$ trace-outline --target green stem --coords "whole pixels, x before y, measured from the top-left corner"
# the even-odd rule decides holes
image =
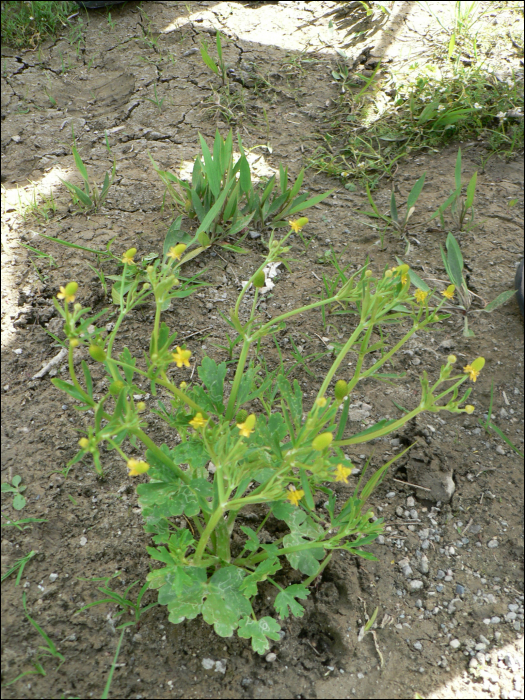
[[[408,413],[398,420],[372,433],[367,432],[366,434],[358,435],[345,440],[334,441],[333,446],[339,446],[357,444],[370,441],[377,438],[390,433],[398,429],[410,420],[426,409],[421,405]]]
[[[268,329],[286,319],[307,311],[338,301],[336,296],[296,309],[276,317],[262,326],[252,337],[252,340],[256,340],[265,336]]]
[[[77,379],[74,367],[73,357],[74,347],[69,343],[68,356],[68,364],[69,372],[74,384],[76,389],[81,393],[84,400],[87,404],[93,407],[96,406],[96,403],[84,390]]]
[[[308,586],[313,580],[319,576],[328,564],[330,561],[332,557],[332,553],[330,553],[324,560],[316,574],[313,575],[309,577],[304,581],[301,583],[305,586]]]
[[[244,374],[244,370],[248,353],[250,348],[251,342],[245,339],[238,362],[233,384],[230,395],[225,415],[225,419],[228,421],[232,421],[236,399],[241,381]]]
[[[317,398],[323,398],[330,383],[333,377],[344,358],[351,349],[354,343],[356,342],[364,327],[364,324],[360,323],[343,347],[334,361],[324,380],[322,385],[318,393]]]
[[[221,518],[223,517],[224,509],[222,505],[220,505],[212,514],[200,539],[193,558],[193,562],[196,566],[200,565],[201,559],[206,546],[211,535],[214,531]]]

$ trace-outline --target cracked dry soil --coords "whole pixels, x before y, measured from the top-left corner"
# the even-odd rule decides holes
[[[325,50],[327,37],[334,41],[326,21],[297,30],[312,18],[313,9],[302,3],[193,3],[188,15],[182,3],[146,2],[147,18],[134,2],[112,10],[113,28],[104,13],[90,13],[79,52],[64,37],[43,45],[41,52],[2,49],[2,179],[8,192],[29,181],[42,182],[58,166],[76,183],[70,144],[73,130],[88,170],[99,184],[111,164],[105,145],[105,130],[117,162],[117,177],[103,209],[89,216],[72,212],[62,187],[57,189],[58,211],[47,223],[21,219],[14,206],[5,206],[3,221],[2,482],[21,474],[28,502],[20,516],[47,519],[22,532],[8,527],[2,531],[2,571],[31,550],[37,550],[17,587],[12,576],[2,585],[2,683],[29,669],[41,639],[22,614],[21,593],[26,590],[29,611],[67,659],[60,669],[45,659],[46,676],[28,676],[2,690],[5,698],[100,697],[117,644],[113,606],[94,607],[74,617],[79,607],[100,597],[95,583],[78,579],[122,573],[112,584],[118,592],[135,580],[144,581],[150,564],[134,489],[113,452],[105,454],[106,479],[98,480],[89,464],[78,463],[65,479],[57,473],[76,452],[78,416],[66,395],[58,392],[46,378],[30,379],[58,350],[45,330],[62,332],[51,299],[70,278],[80,281],[79,300],[98,311],[110,303],[88,265],[95,257],[39,238],[39,233],[100,249],[113,237],[116,253],[137,246],[139,256],[158,251],[175,214],[161,210],[162,188],[148,157],[148,150],[162,167],[175,169],[198,154],[198,131],[210,142],[217,127],[225,136],[230,120],[248,148],[267,141],[265,109],[273,151],[264,153],[258,166],[276,169],[281,161],[296,175],[315,146],[324,110],[339,88],[329,81],[335,53]],[[493,379],[495,420],[517,447],[523,450],[523,326],[514,300],[491,314],[476,314],[471,325],[476,338],[462,338],[462,320],[454,316],[411,343],[396,364],[407,376],[396,387],[365,382],[356,396],[353,428],[369,424],[419,400],[419,373],[425,368],[432,377],[451,350],[462,362],[482,354],[488,363],[473,390],[474,416],[425,415],[402,433],[348,452],[359,468],[371,454],[374,468],[414,438],[418,444],[408,459],[395,465],[372,497],[373,510],[386,519],[386,535],[372,547],[377,562],[338,555],[312,588],[303,618],[283,622],[283,639],[271,648],[273,662],[253,653],[247,640],[220,638],[200,619],[172,626],[163,607],[154,608],[124,638],[110,697],[161,698],[323,698],[482,697],[521,697],[522,667],[517,651],[523,642],[523,465],[504,442],[480,429],[476,418],[486,412]],[[320,294],[322,275],[334,273],[325,263],[324,251],[331,247],[345,265],[361,266],[368,256],[378,271],[405,251],[402,242],[390,236],[383,251],[356,211],[367,201],[359,187],[353,194],[343,189],[308,213],[310,246],[294,240],[292,275],[282,269],[272,294],[262,299],[259,310],[268,317]],[[478,228],[460,237],[471,289],[488,301],[511,286],[522,248],[521,221],[505,204],[515,197],[523,210],[523,163],[492,160],[478,176]],[[206,354],[219,361],[228,328],[219,313],[227,310],[264,249],[260,238],[247,238],[248,255],[209,252],[188,265],[188,272],[202,270],[210,286],[166,312],[166,323],[184,337],[198,362]],[[425,170],[428,178],[414,218],[415,245],[409,262],[422,278],[441,279],[444,273],[439,250],[446,234],[424,224],[425,214],[443,201],[452,185],[457,145],[437,153],[415,156],[402,163],[395,180],[402,197]],[[279,342],[285,350],[292,338],[304,357],[327,349],[320,338],[341,339],[351,329],[351,317],[334,316],[326,329],[319,313],[291,321]],[[231,84],[238,101],[218,104],[219,82],[202,64],[197,44],[217,26],[228,39],[224,57],[240,78]],[[149,306],[128,316],[119,339],[137,356],[148,344],[153,309]],[[433,471],[447,475],[456,490],[449,503],[437,502],[401,482],[416,480]],[[330,359],[324,357],[292,371],[311,402]],[[21,240],[55,256],[56,267],[40,264],[38,275]],[[336,181],[308,170],[304,184],[314,193],[338,186]],[[479,167],[482,145],[464,149],[463,169],[466,179]],[[359,630],[376,606],[380,606],[376,633],[358,641]],[[150,412],[150,430],[158,442],[170,441],[169,430]],[[270,587],[263,584],[257,600],[259,614],[272,614]],[[378,205],[388,204],[390,183],[377,189]],[[278,360],[275,348],[267,343],[263,353],[270,367]],[[8,498],[2,504],[3,519],[15,516]],[[105,384],[98,367],[91,366],[99,392]],[[309,64],[295,61],[307,42]],[[355,475],[349,485],[337,484],[342,497],[354,487]],[[155,83],[162,110],[150,101]],[[253,523],[261,517],[256,510],[245,517]],[[153,590],[145,595],[144,604],[155,601]],[[291,583],[295,573],[285,570],[282,575]],[[317,15],[330,4],[317,2]]]

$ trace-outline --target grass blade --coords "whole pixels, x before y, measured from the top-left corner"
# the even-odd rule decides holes
[[[495,309],[502,305],[515,295],[516,290],[508,290],[503,292],[485,306],[482,311],[490,313]]]
[[[407,210],[410,210],[416,203],[420,195],[424,185],[426,173],[424,173],[422,177],[417,180],[412,189],[408,197],[407,202]]]
[[[461,188],[461,165],[462,161],[461,148],[459,148],[455,167],[455,179],[456,189],[459,195]]]
[[[467,210],[472,207],[474,199],[476,187],[477,175],[477,170],[473,175],[471,179],[467,188],[465,205],[465,209]]]
[[[452,233],[449,233],[447,237],[446,243],[448,263],[452,281],[456,286],[458,288],[462,286],[463,282],[463,257],[459,246],[455,238]]]

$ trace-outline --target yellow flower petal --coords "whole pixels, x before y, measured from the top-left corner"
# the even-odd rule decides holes
[[[201,413],[199,411],[194,418],[189,422],[190,425],[196,429],[203,427],[207,424],[207,419],[204,419]]]
[[[455,285],[452,284],[447,287],[447,289],[440,293],[444,296],[444,297],[450,300],[453,299],[455,290]]]
[[[341,464],[338,464],[336,468],[335,479],[337,482],[341,482],[348,483],[348,477],[351,473],[353,469],[345,467]]]
[[[463,368],[464,372],[469,374],[469,379],[475,382],[480,372],[473,367],[471,367],[473,366],[469,364]]]
[[[241,436],[248,438],[254,431],[254,427],[256,422],[256,418],[255,414],[250,414],[243,423],[237,424],[237,428],[239,428]]]
[[[287,495],[287,498],[293,505],[297,506],[304,495],[304,491],[302,490],[290,490]]]
[[[169,249],[167,256],[175,260],[180,260],[182,255],[186,249],[187,245],[181,243],[174,246]]]
[[[147,462],[143,461],[139,461],[132,458],[127,461],[127,467],[129,471],[129,476],[137,476],[148,471],[150,466]]]
[[[417,289],[414,295],[416,301],[422,304],[425,300],[429,293],[420,289]]]
[[[188,350],[184,350],[177,346],[177,352],[172,354],[173,361],[176,362],[178,368],[183,366],[190,367],[189,359],[192,353]]]

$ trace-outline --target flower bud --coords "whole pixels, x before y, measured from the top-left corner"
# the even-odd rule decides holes
[[[76,348],[79,344],[80,341],[76,338],[72,338],[71,340],[70,338],[69,344],[72,348]]]
[[[78,302],[74,304],[74,307],[73,307],[76,312],[80,311],[82,309],[82,305]]]
[[[474,360],[471,364],[471,366],[476,372],[480,372],[483,368],[485,363],[485,359],[482,357],[478,357],[478,358]]]
[[[396,268],[396,271],[401,275],[406,275],[408,272],[410,268],[409,265],[405,264],[402,264]]]
[[[75,295],[78,289],[78,283],[74,282],[70,282],[66,285],[65,289],[67,297],[68,296]]]
[[[330,432],[326,432],[319,435],[313,440],[312,445],[313,449],[317,451],[321,451],[330,445],[333,439],[333,434]]]
[[[138,412],[142,412],[146,409],[146,405],[145,402],[141,401],[140,401],[136,404],[136,408]]]
[[[339,401],[341,401],[347,396],[348,392],[348,386],[347,382],[343,380],[340,380],[336,382],[334,389],[335,398]]]
[[[392,277],[392,273],[393,274],[391,270],[386,270],[384,276],[384,277],[388,279]]]
[[[449,364],[453,364],[456,363],[457,359],[456,356],[451,354],[447,357],[447,361]]]
[[[118,395],[125,385],[123,381],[121,380],[117,380],[113,382],[112,383],[109,388],[109,393],[114,396]]]
[[[467,414],[471,414],[474,412],[475,408],[474,406],[470,405],[466,405],[465,407],[465,411]]]
[[[132,258],[137,252],[137,249],[133,247],[126,251],[124,255],[128,258]]]
[[[89,440],[86,438],[81,438],[78,442],[79,446],[83,449],[86,449],[89,445]]]
[[[104,362],[106,358],[106,353],[102,347],[94,344],[89,346],[89,353],[92,358],[93,359],[98,362]]]
[[[316,399],[315,403],[318,407],[322,408],[325,406],[326,406],[327,401],[325,397],[321,397],[317,399]]]
[[[248,417],[248,412],[244,409],[240,409],[237,414],[236,419],[236,423],[244,423]]]
[[[254,276],[252,280],[254,287],[259,288],[259,289],[265,286],[265,281],[266,283],[264,270],[259,270]]]
[[[144,283],[142,287],[142,290],[145,291],[149,290],[151,287],[152,286],[148,283]]]
[[[365,275],[366,278],[370,278],[373,274],[374,273],[370,270],[366,270]]]

